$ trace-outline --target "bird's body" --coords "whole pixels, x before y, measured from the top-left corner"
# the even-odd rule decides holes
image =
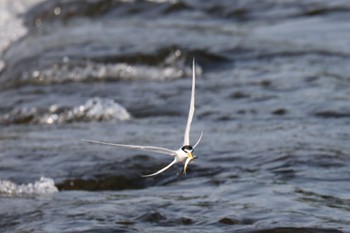
[[[181,148],[177,150],[176,153],[175,158],[177,162],[184,162],[187,158],[188,157],[187,153],[182,150],[181,149]]]
[[[94,143],[113,146],[143,151],[148,152],[152,152],[174,156],[173,160],[170,164],[158,171],[154,173],[148,175],[144,175],[144,177],[148,177],[153,176],[159,174],[163,172],[175,164],[180,162],[184,163],[184,174],[186,174],[188,164],[196,158],[193,154],[194,150],[199,143],[202,137],[203,133],[202,132],[199,139],[194,146],[190,146],[190,133],[192,121],[194,115],[195,107],[195,62],[193,59],[193,66],[192,85],[191,98],[189,112],[185,131],[184,136],[183,146],[177,150],[171,150],[171,149],[152,146],[143,146],[137,145],[119,144],[92,140],[84,139],[83,140]]]

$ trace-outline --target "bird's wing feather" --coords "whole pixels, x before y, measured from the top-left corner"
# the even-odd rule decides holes
[[[176,151],[170,149],[152,146],[145,146],[135,145],[121,144],[117,144],[108,142],[96,141],[97,140],[81,139],[88,142],[100,144],[104,145],[108,145],[113,146],[120,147],[128,149],[140,150],[141,151],[159,153],[161,154],[176,155]]]
[[[142,177],[149,177],[157,175],[163,172],[168,169],[176,163],[177,163],[177,161],[175,158],[170,164],[156,172],[148,175],[142,175]]]
[[[195,108],[195,61],[193,58],[193,65],[192,70],[193,68],[192,75],[192,88],[191,95],[190,106],[189,110],[187,123],[184,136],[184,145],[190,145],[190,134],[191,126],[194,114]]]
[[[196,148],[199,143],[201,140],[203,135],[203,131],[202,131],[200,136],[198,140],[193,147],[194,148]]]

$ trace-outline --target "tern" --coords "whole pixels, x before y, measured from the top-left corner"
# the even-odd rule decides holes
[[[183,174],[185,175],[189,163],[197,158],[193,153],[195,149],[201,140],[203,135],[202,131],[197,142],[196,142],[193,147],[190,143],[190,134],[192,122],[195,110],[195,80],[196,76],[195,71],[195,61],[193,58],[192,75],[192,85],[190,105],[189,110],[187,122],[185,130],[183,143],[181,147],[177,150],[173,150],[171,149],[153,146],[145,146],[125,144],[119,144],[94,140],[84,139],[83,140],[88,142],[119,147],[128,149],[141,150],[139,151],[151,152],[170,155],[174,157],[174,160],[169,164],[163,168],[156,172],[151,174],[141,176],[145,177],[149,177],[157,175],[165,171],[171,167],[175,164],[180,162],[184,163]]]

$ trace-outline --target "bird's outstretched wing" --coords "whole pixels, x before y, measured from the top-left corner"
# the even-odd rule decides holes
[[[163,154],[174,155],[172,156],[176,155],[176,151],[170,149],[152,146],[143,146],[135,145],[121,144],[117,144],[108,142],[96,141],[97,140],[81,139],[88,142],[100,144],[104,145],[108,145],[113,146],[120,147],[128,149],[132,149],[141,151],[158,153]]]
[[[183,145],[190,145],[190,134],[191,126],[194,114],[195,108],[195,59],[193,59],[193,65],[192,70],[193,68],[192,75],[192,88],[191,95],[190,106],[189,110],[187,123],[184,136],[184,140]]]
[[[175,158],[170,164],[158,171],[154,173],[147,175],[142,175],[142,177],[149,177],[157,175],[163,172],[168,169],[176,163],[177,163],[177,161]]]

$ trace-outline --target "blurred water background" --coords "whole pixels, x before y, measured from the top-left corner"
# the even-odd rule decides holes
[[[209,1],[187,0],[152,1],[82,0],[31,0],[21,1],[1,0],[0,8],[0,232],[248,232],[253,233],[300,232],[325,233],[350,232],[350,2],[346,0],[313,0],[305,1],[283,0],[231,0]],[[194,142],[204,130],[204,138],[194,153],[199,157],[190,167],[186,176],[181,175],[183,166],[179,165],[154,178],[143,178],[139,175],[154,172],[172,161],[168,156],[126,150],[82,142],[81,137],[123,143],[158,146],[177,149],[181,144],[187,117],[191,85],[191,61],[194,56],[197,62],[197,107],[192,132]]]

